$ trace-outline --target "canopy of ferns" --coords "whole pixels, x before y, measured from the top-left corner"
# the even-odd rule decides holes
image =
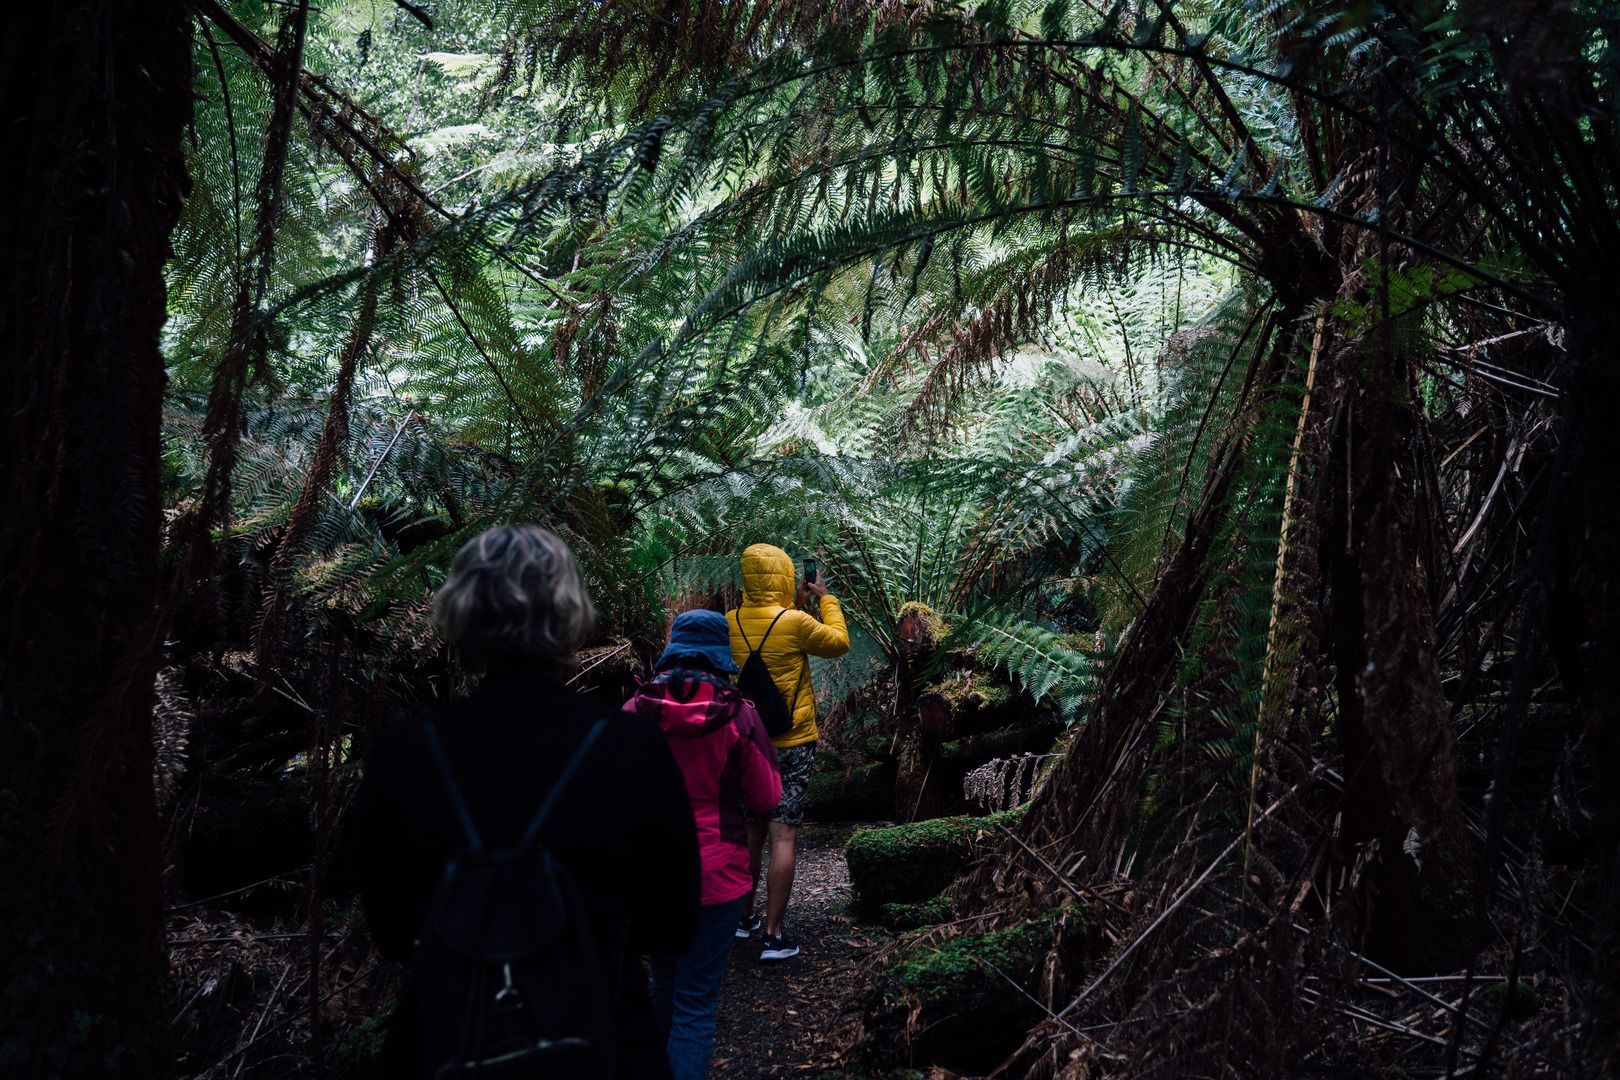
[[[495,521],[538,520],[575,543],[612,630],[651,650],[668,607],[729,587],[740,547],[764,539],[821,560],[877,656],[894,654],[894,620],[907,602],[934,607],[968,647],[1084,722],[1021,823],[1016,873],[983,878],[1000,917],[1025,917],[1053,894],[1139,878],[1133,962],[1086,973],[1054,967],[1042,996],[1060,1009],[1008,1061],[1009,1075],[1187,1075],[1286,1075],[1303,1061],[1381,1069],[1394,1051],[1345,1039],[1338,997],[1297,983],[1308,964],[1367,954],[1438,971],[1492,957],[1555,972],[1582,1009],[1614,992],[1613,933],[1569,965],[1500,929],[1503,896],[1542,919],[1542,882],[1514,875],[1508,853],[1543,841],[1534,824],[1561,813],[1595,856],[1574,875],[1564,921],[1614,927],[1617,800],[1591,784],[1619,762],[1611,694],[1617,607],[1595,565],[1617,565],[1615,468],[1601,437],[1615,393],[1619,19],[1612,4],[1019,3],[570,3],[470,0],[426,26],[406,9],[366,0],[307,5],[199,0],[193,188],[171,266],[169,453],[175,573],[205,593],[244,560],[255,567],[235,625],[272,665],[306,621],[338,612],[404,657],[433,653],[423,605],[457,544]],[[1407,1042],[1438,1068],[1498,1056],[1572,1064],[1595,1053],[1589,1028],[1504,1042],[1488,1017]],[[1103,636],[1103,662],[1070,647],[1074,633]]]

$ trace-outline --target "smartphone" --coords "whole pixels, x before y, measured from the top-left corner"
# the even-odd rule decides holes
[[[818,581],[818,573],[817,564],[814,559],[806,559],[803,564],[804,574],[804,580],[808,583],[812,583]]]

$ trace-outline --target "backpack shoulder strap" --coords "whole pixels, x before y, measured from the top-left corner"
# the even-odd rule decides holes
[[[597,720],[588,731],[578,748],[566,764],[525,831],[518,847],[527,848],[533,844],[551,812],[608,722],[606,718]]]
[[[805,682],[808,676],[810,664],[808,656],[802,656],[800,661],[802,665],[792,698],[786,702],[791,713],[795,710]]]
[[[762,651],[771,633],[779,621],[789,610],[787,607],[783,607],[773,619],[762,639],[758,650],[750,650],[753,651]],[[740,613],[739,615],[739,627],[741,623]]]
[[[765,644],[778,621],[788,612],[789,608],[783,607],[773,619],[761,641],[760,646],[756,649],[749,641],[744,628],[741,613],[741,608],[734,609],[733,614],[735,615],[737,628],[744,641],[745,645],[750,653],[758,652],[764,648]]]
[[[473,851],[483,851],[483,844],[444,750],[436,725],[431,720],[423,724],[422,732],[430,753],[436,764],[446,792],[468,845]]]

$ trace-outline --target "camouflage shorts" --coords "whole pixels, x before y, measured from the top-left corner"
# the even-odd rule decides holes
[[[816,742],[812,742],[775,750],[782,781],[782,796],[778,807],[768,814],[747,813],[748,818],[754,822],[771,821],[796,826],[802,825],[806,797],[811,777],[816,746]]]

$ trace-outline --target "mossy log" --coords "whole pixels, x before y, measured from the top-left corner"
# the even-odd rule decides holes
[[[893,763],[897,757],[897,740],[893,733],[868,735],[860,743],[861,750],[869,760]]]
[[[1034,703],[999,674],[958,668],[920,691],[917,702],[921,727],[948,739],[1000,729],[1018,721],[1034,710]]]
[[[963,669],[952,672],[920,693],[906,723],[902,727],[895,795],[895,816],[902,821],[912,821],[941,816],[964,806],[961,787],[966,771],[979,761],[963,767],[946,766],[941,756],[951,740],[999,730],[1026,719],[1022,714],[1039,717],[1026,695],[1021,695],[1004,680],[987,673]]]
[[[1062,959],[1053,970],[1063,970],[1092,951],[1098,937],[1086,910],[1069,905],[1023,923],[986,933],[964,934],[940,941],[934,934],[913,938],[868,993],[860,1051],[861,1064],[869,1066],[932,1065],[975,1076],[991,1070],[1018,1046],[1028,1028],[1043,1014],[1037,1001],[1048,997],[1048,958],[1057,949]]]
[[[878,913],[878,921],[888,928],[899,931],[911,931],[948,922],[953,914],[950,902],[946,897],[937,895],[929,899],[912,903],[890,903],[882,905]]]
[[[980,817],[952,817],[859,831],[845,845],[856,907],[874,914],[885,904],[918,902],[933,897],[967,868],[978,850],[978,835],[999,825],[1012,828],[1020,813],[1015,811]]]

